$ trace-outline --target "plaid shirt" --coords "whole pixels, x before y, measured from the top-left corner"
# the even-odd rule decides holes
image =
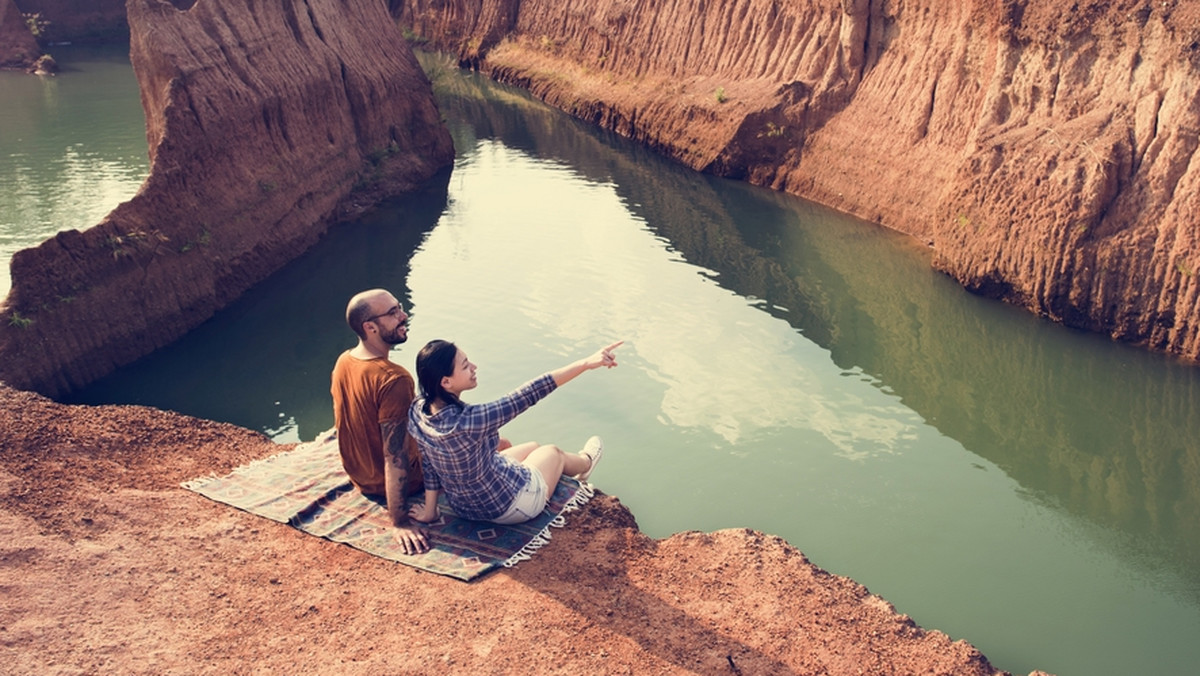
[[[501,427],[557,388],[551,375],[547,373],[493,402],[477,405],[447,406],[433,415],[423,413],[424,397],[416,399],[409,410],[408,429],[419,445],[426,490],[444,490],[449,504],[462,517],[477,520],[491,520],[504,514],[530,479],[530,469],[507,459],[497,453]]]

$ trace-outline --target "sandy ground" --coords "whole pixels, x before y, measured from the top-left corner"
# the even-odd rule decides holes
[[[529,674],[999,674],[973,646],[921,628],[860,585],[817,568],[783,539],[748,530],[685,533],[655,541],[638,531],[633,516],[615,497],[599,494],[530,561],[469,583],[410,569],[205,499],[178,486],[184,480],[232,468],[286,449],[250,430],[141,407],[70,407],[0,385],[0,672],[18,674],[310,673],[315,674]]]

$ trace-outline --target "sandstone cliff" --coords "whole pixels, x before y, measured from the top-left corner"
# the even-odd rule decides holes
[[[20,10],[12,0],[0,0],[0,69],[26,69],[42,54],[39,45],[28,27]]]
[[[0,378],[13,386],[53,394],[79,387],[176,339],[313,244],[330,223],[425,182],[453,160],[452,140],[440,121],[428,82],[383,5],[373,0],[311,0],[295,3],[258,3],[247,0],[201,0],[186,12],[158,0],[130,0],[131,53],[146,113],[151,172],[138,194],[88,231],[64,231],[36,248],[20,251],[12,258],[12,289],[0,313]]]
[[[1008,301],[1055,320],[1196,360],[1200,355],[1200,244],[1197,229],[1200,171],[1197,136],[1200,119],[1200,6],[1175,0],[1079,0],[1068,7],[1051,0],[966,1],[954,0],[739,0],[656,3],[639,0],[593,0],[567,4],[536,0],[392,0],[391,8],[411,34],[502,81],[522,86],[552,105],[651,146],[693,168],[793,193],[907,233],[935,248],[935,264],[971,290]]]

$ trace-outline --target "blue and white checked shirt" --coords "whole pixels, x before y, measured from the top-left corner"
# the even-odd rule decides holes
[[[556,389],[553,377],[549,373],[529,382],[498,400],[484,404],[467,404],[462,408],[447,406],[433,415],[423,413],[424,397],[416,398],[409,410],[408,431],[416,439],[419,446],[426,490],[444,490],[449,504],[460,516],[477,520],[491,520],[504,514],[530,479],[530,469],[506,459],[497,453],[501,427]]]

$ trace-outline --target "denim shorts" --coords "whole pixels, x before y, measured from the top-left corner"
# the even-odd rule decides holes
[[[517,495],[508,510],[499,517],[492,520],[493,522],[505,525],[511,525],[525,522],[536,517],[544,510],[549,498],[547,483],[541,472],[536,469],[530,468],[530,479]]]

